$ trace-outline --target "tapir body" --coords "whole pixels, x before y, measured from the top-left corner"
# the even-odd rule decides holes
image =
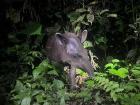
[[[93,72],[92,70],[92,66],[90,62],[88,54],[86,49],[84,49],[82,44],[84,40],[85,40],[87,35],[87,31],[86,30],[79,34],[78,36],[74,33],[67,32],[63,34],[59,33],[56,33],[56,34],[49,37],[47,41],[45,46],[46,52],[46,54],[49,59],[59,63],[68,64],[69,64],[71,68],[80,68],[86,72],[87,72],[89,76],[92,76]],[[71,69],[73,70],[70,70],[70,79],[75,79],[75,73],[74,75],[75,70]],[[74,80],[69,80],[72,81],[74,82]],[[72,83],[71,83],[72,85],[74,84]]]

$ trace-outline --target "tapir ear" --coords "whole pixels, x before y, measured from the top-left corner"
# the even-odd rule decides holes
[[[61,35],[61,33],[55,33],[55,35]]]
[[[87,32],[88,34],[87,30],[84,30],[79,37],[82,44],[86,39],[87,37]]]
[[[63,34],[59,33],[56,33],[55,35],[57,38],[59,42],[59,44],[64,45],[67,43],[67,39],[65,38]]]
[[[57,38],[61,40],[62,38],[63,40],[63,37],[61,33],[55,33],[55,35]]]

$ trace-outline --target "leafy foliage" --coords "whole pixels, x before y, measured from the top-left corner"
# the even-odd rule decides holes
[[[54,73],[50,74],[51,73],[47,72],[47,68],[53,68],[50,66],[46,66],[46,68],[43,67],[46,65],[48,65],[48,63],[47,61],[43,61],[37,68],[33,70],[33,75],[29,77],[27,74],[25,74],[20,78],[16,82],[15,89],[12,91],[13,97],[12,99],[14,103],[14,105],[18,104],[23,105],[31,105],[42,104],[44,105],[49,104],[58,105],[58,102],[61,105],[65,105],[65,100],[67,99],[66,90],[64,87],[64,83],[61,81],[57,79],[53,79],[47,80],[47,76],[56,75],[56,73],[52,74]],[[48,73],[44,75],[41,75],[45,73],[46,72]],[[37,78],[37,73],[38,73],[38,77]],[[42,68],[44,69],[42,72]],[[39,74],[38,72],[40,72],[40,74]],[[43,76],[47,75],[46,76],[46,77]]]
[[[121,66],[124,62],[120,61],[117,59],[113,59],[112,62],[105,65],[105,71],[104,73],[100,72],[95,72],[95,77],[87,80],[82,88],[78,91],[68,92],[67,87],[62,80],[57,79],[59,76],[54,67],[54,66],[50,65],[46,60],[44,61],[38,66],[33,70],[33,75],[29,76],[25,73],[24,75],[17,80],[15,88],[12,92],[13,95],[12,100],[17,104],[23,105],[26,104],[32,105],[37,104],[53,104],[59,105],[57,104],[63,105],[68,104],[71,102],[75,102],[78,104],[89,104],[93,103],[98,105],[102,104],[107,105],[108,103],[118,105],[121,103],[121,105],[131,105],[133,102],[133,105],[138,105],[139,103],[139,93],[140,87],[139,83],[140,71],[140,65],[135,65],[133,66],[129,64],[130,74],[125,75],[127,69],[122,68]],[[109,67],[113,67],[112,68],[119,67],[121,67],[117,69],[123,72],[120,73],[116,72],[111,73],[106,70]],[[126,65],[125,68],[129,68]],[[116,76],[120,78],[115,78]],[[124,75],[126,76],[122,76],[122,74]],[[56,71],[54,72],[51,71]]]
[[[140,8],[138,0],[119,0],[115,1],[103,0],[105,1],[98,0],[94,1],[86,0],[61,0],[63,1],[51,0],[42,1],[36,0],[6,0],[1,3],[0,10],[1,14],[0,17],[1,27],[0,33],[2,37],[0,37],[0,50],[1,54],[0,73],[0,103],[7,105],[72,105],[135,105],[139,105],[140,101],[140,20],[139,15]],[[69,90],[68,83],[68,79],[65,71],[61,67],[51,63],[46,59],[43,48],[43,43],[45,30],[49,36],[57,32],[71,31],[78,32],[85,29],[89,31],[88,39],[83,46],[88,49],[91,61],[95,70],[94,77],[88,79],[86,74],[79,70],[76,79],[79,75],[83,78],[78,78],[80,83],[79,88],[75,90]]]

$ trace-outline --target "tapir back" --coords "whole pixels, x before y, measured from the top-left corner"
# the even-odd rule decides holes
[[[88,55],[87,50],[83,48],[82,44],[79,37],[77,36],[73,33],[70,33],[68,32],[63,34],[57,33],[49,38],[48,39],[48,40],[45,47],[46,47],[46,54],[49,59],[59,63],[63,63],[66,64],[66,63],[76,68],[80,68],[87,72],[91,77],[92,75],[92,68]]]

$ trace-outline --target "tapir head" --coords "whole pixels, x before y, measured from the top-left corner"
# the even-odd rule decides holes
[[[82,43],[86,40],[87,34],[87,30],[84,30],[83,32],[77,35],[74,33],[67,32],[63,34],[59,33],[57,33],[54,35],[49,37],[47,41],[45,46],[46,52],[46,54],[49,59],[54,61],[57,62],[71,65],[72,67],[84,69],[83,70],[88,73],[89,76],[92,76],[93,72],[92,70],[92,66],[90,62],[88,54],[86,49],[84,49]]]

